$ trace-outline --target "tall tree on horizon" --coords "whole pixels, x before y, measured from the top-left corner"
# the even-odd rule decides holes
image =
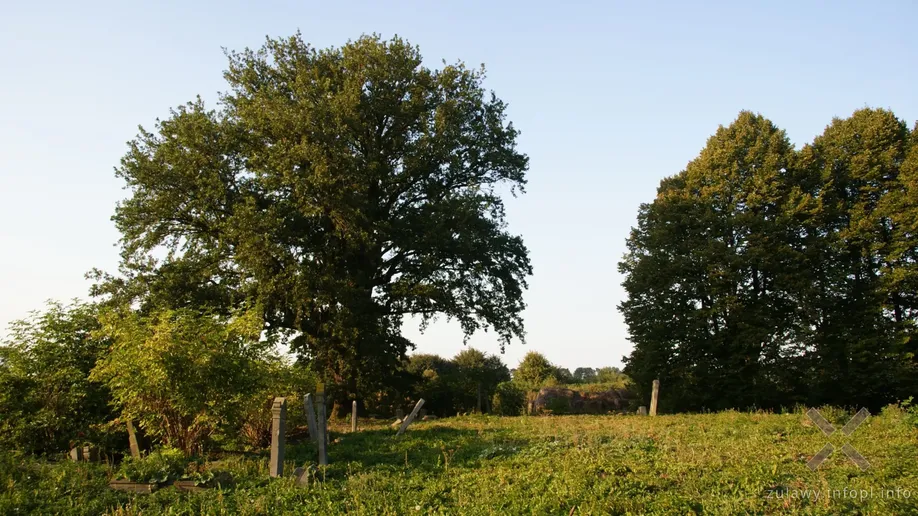
[[[671,394],[661,401],[661,409],[706,407],[711,409],[768,404],[774,395],[774,375],[781,352],[793,330],[793,302],[782,294],[780,286],[797,255],[782,242],[783,206],[796,195],[788,183],[794,152],[786,134],[763,116],[743,111],[731,125],[719,128],[696,159],[681,174],[662,180],[655,202],[641,206],[637,224],[627,242],[628,251],[619,266],[628,298],[620,304],[635,348],[626,361],[626,373],[635,381],[638,393],[644,395],[655,377],[665,382]]]

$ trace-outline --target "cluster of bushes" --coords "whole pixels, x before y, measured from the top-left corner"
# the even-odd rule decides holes
[[[413,379],[410,392],[414,399],[425,398],[425,406],[436,413],[449,414],[460,412],[488,412],[503,415],[520,415],[524,412],[528,402],[533,400],[542,387],[566,387],[588,392],[599,392],[614,389],[626,389],[630,384],[629,378],[616,368],[577,368],[573,374],[569,370],[553,365],[542,353],[528,352],[515,370],[509,370],[497,356],[485,354],[475,349],[466,349],[450,360],[435,355],[421,354],[410,356],[405,368]]]
[[[12,325],[9,338],[0,349],[0,447],[32,453],[60,453],[72,446],[90,443],[111,450],[123,450],[127,442],[125,421],[131,421],[148,439],[191,455],[211,446],[226,449],[258,448],[267,444],[270,436],[270,405],[276,395],[298,399],[315,388],[316,376],[307,368],[287,361],[275,351],[274,343],[261,339],[262,322],[251,312],[222,315],[185,310],[161,310],[146,314],[128,310],[102,309],[96,305],[77,303],[67,306],[55,303],[46,310]],[[292,428],[306,418],[299,403],[288,404]]]

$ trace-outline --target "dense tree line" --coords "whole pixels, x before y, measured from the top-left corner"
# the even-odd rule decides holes
[[[660,377],[665,387],[661,410],[688,410],[789,406],[797,403],[876,407],[916,394],[916,319],[918,315],[918,133],[886,109],[862,109],[845,119],[836,119],[811,143],[796,151],[784,132],[762,116],[744,111],[729,127],[720,127],[685,170],[661,181],[655,201],[640,206],[638,222],[627,241],[628,251],[619,266],[629,298],[620,305],[635,349],[626,360],[626,370],[646,398],[652,380]]]
[[[276,341],[261,338],[263,324],[258,309],[222,315],[187,309],[157,310],[147,314],[100,305],[76,302],[70,305],[55,303],[10,326],[10,337],[0,344],[0,447],[36,453],[60,453],[76,445],[93,444],[109,451],[124,451],[127,444],[126,421],[131,421],[149,443],[176,448],[187,454],[213,449],[235,450],[258,449],[270,443],[271,403],[276,396],[288,397],[288,421],[291,431],[305,426],[302,395],[314,391],[318,375],[304,365],[291,362],[277,352]],[[539,353],[529,352],[512,375],[501,358],[469,347],[450,359],[430,354],[413,354],[400,362],[389,384],[359,399],[361,416],[391,417],[399,407],[406,411],[421,397],[430,413],[443,416],[472,412],[521,415],[529,394],[543,386],[564,384],[568,377]],[[601,368],[593,380],[617,381],[622,375],[613,368]],[[326,384],[329,392],[344,390],[347,386]]]

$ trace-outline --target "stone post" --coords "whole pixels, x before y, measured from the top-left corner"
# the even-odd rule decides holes
[[[419,399],[419,400],[412,411],[405,419],[402,423],[397,433],[397,436],[401,436],[410,424],[417,416],[419,412],[425,401],[424,399]]]
[[[285,450],[285,437],[286,399],[282,397],[278,397],[274,399],[272,407],[272,437],[269,468],[271,477],[281,477],[283,474],[283,465]]]
[[[325,400],[324,384],[320,383],[316,386],[317,429],[318,461],[319,465],[323,466],[327,465],[327,422]]]
[[[355,399],[352,403],[351,426],[351,431],[356,433],[357,429],[357,402]]]
[[[314,443],[318,443],[318,431],[316,421],[316,414],[312,398],[312,394],[306,394],[304,398],[304,406],[306,414],[308,430],[310,438]]]
[[[131,420],[127,420],[126,424],[129,440],[131,455],[134,459],[139,459],[141,455],[139,446],[135,431],[133,424]]]
[[[652,395],[650,407],[650,416],[655,416],[657,412],[658,400],[660,383],[661,382],[657,379],[653,381],[652,391]]]

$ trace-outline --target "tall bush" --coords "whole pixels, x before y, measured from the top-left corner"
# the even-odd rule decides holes
[[[77,302],[69,305],[51,302],[43,312],[33,312],[29,318],[11,323],[9,337],[0,348],[0,447],[36,453],[65,451],[71,443],[102,440],[101,424],[111,417],[110,398],[107,387],[89,382],[88,377],[98,358],[109,346],[108,338],[92,335],[98,327],[96,306]]]
[[[263,324],[254,311],[235,314],[228,318],[186,309],[171,310],[165,309],[146,315],[126,310],[107,311],[101,318],[102,327],[98,333],[112,340],[111,350],[97,363],[91,375],[91,379],[104,383],[111,391],[115,403],[125,417],[135,420],[148,434],[164,444],[192,454],[223,426],[239,420],[246,398],[259,390],[261,377],[258,373],[258,364],[265,352],[266,345],[258,341]]]

